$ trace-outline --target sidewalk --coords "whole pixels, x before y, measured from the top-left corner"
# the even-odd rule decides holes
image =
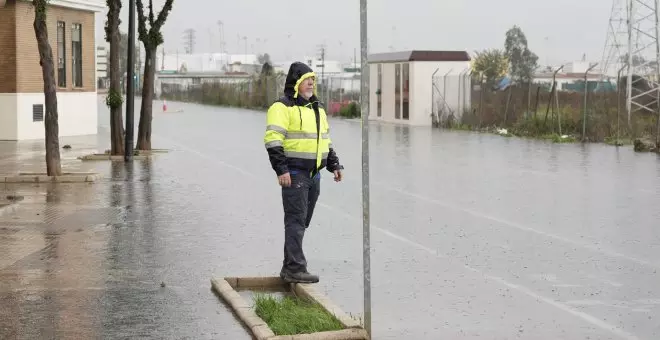
[[[163,221],[159,200],[170,200],[151,191],[164,184],[158,180],[167,176],[152,176],[154,164],[150,161],[137,161],[127,167],[123,162],[80,162],[76,157],[108,148],[97,146],[97,141],[105,139],[100,137],[61,138],[61,147],[68,143],[72,148],[61,152],[64,171],[97,171],[104,177],[96,183],[46,184],[0,184],[0,311],[0,339],[48,339],[145,338],[249,339],[247,334],[210,289],[208,269],[199,268],[200,273],[190,274],[195,270],[189,259],[172,256],[179,244],[166,244],[172,230]],[[45,171],[45,153],[42,141],[24,143],[0,142],[0,174]],[[162,210],[175,209],[169,206]]]

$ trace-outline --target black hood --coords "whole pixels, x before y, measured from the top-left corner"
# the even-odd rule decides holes
[[[297,83],[304,74],[313,73],[313,70],[307,65],[301,62],[295,62],[291,64],[288,72],[285,83],[284,94],[288,97],[293,99],[296,95],[296,90],[295,88]],[[316,83],[314,93],[315,91],[314,98],[316,95]],[[297,97],[302,98],[303,97]]]

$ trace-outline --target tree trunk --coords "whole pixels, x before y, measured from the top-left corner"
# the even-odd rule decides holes
[[[123,73],[120,68],[121,37],[119,29],[119,18],[121,7],[121,0],[109,0],[114,2],[114,10],[109,11],[108,16],[108,39],[110,44],[109,63],[110,88],[108,94],[110,102],[111,155],[124,155],[124,132],[121,100],[122,96],[121,77]]]
[[[56,85],[52,48],[49,43],[46,19],[46,0],[33,0],[33,5],[35,8],[35,17],[33,25],[38,46],[39,53],[44,85],[45,107],[45,119],[44,117],[45,133],[46,163],[48,176],[62,176],[59,148],[58,104],[57,100]]]
[[[151,150],[151,134],[152,126],[153,108],[154,86],[156,66],[155,64],[156,48],[147,48],[145,45],[145,61],[143,81],[141,109],[136,150]]]

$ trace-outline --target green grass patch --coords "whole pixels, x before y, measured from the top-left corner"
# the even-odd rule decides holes
[[[325,310],[321,305],[298,298],[294,297],[288,297],[278,298],[265,294],[255,294],[254,300],[256,306],[255,311],[258,316],[264,320],[276,335],[287,335],[306,334],[319,332],[340,330],[344,329],[341,323],[332,315]]]

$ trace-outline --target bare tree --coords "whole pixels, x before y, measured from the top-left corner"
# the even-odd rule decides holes
[[[145,59],[140,117],[136,149],[139,150],[151,150],[151,137],[153,110],[154,87],[156,64],[157,47],[163,43],[163,38],[161,30],[172,8],[173,0],[166,0],[161,11],[156,18],[153,8],[153,0],[149,0],[148,17],[145,16],[143,0],[136,0],[138,19],[138,26],[139,40],[143,43],[145,50]],[[147,23],[150,25],[147,30]]]
[[[120,15],[122,5],[121,0],[105,0],[108,8],[107,19],[105,29],[106,34],[105,39],[110,45],[109,65],[110,87],[106,100],[106,104],[110,109],[111,148],[111,155],[124,155],[124,131],[122,113],[122,107],[123,101],[121,83],[121,76],[123,73],[120,68],[120,53],[122,50],[119,26],[121,22]]]
[[[52,49],[49,43],[48,33],[46,20],[47,0],[31,0],[35,11],[35,15],[33,25],[37,43],[44,84],[45,108],[45,119],[44,117],[45,133],[46,163],[48,176],[61,176],[62,172],[59,148],[58,104],[57,100],[55,72]]]

